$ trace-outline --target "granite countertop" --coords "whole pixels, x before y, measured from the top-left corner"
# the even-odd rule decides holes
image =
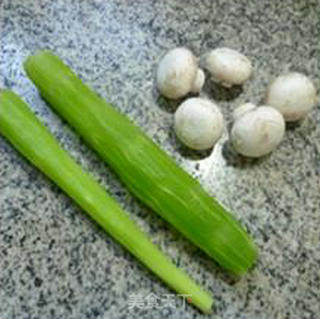
[[[249,56],[254,65],[254,76],[242,89],[224,90],[207,81],[201,95],[214,99],[220,106],[229,125],[233,108],[243,102],[262,103],[267,85],[277,74],[291,70],[307,73],[319,89],[319,0],[289,0],[280,1],[258,0],[151,1],[99,0],[75,1],[69,0],[1,0],[0,5],[0,86],[12,89],[25,99],[73,157],[96,177],[147,232],[157,244],[194,278],[212,292],[216,300],[214,313],[211,317],[200,314],[195,308],[182,304],[180,299],[174,298],[175,307],[138,307],[131,302],[138,296],[146,300],[152,293],[159,299],[172,292],[124,249],[94,224],[68,197],[16,152],[4,139],[0,137],[0,319],[9,319],[156,318],[318,319],[320,315],[320,121],[319,104],[302,123],[288,126],[283,142],[272,155],[256,160],[247,160],[236,155],[229,146],[226,129],[223,137],[212,151],[199,153],[190,151],[180,145],[172,131],[173,111],[177,105],[160,97],[154,85],[155,67],[160,56],[173,47],[188,46],[198,57],[216,46],[226,46],[239,50]],[[252,235],[261,250],[257,267],[239,281],[230,277],[211,260],[160,218],[132,197],[109,169],[60,118],[49,109],[23,71],[22,63],[28,55],[41,48],[49,48],[61,56],[93,88],[131,118],[189,172],[199,179],[206,189],[234,212]]]

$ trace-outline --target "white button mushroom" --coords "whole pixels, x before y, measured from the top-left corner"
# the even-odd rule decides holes
[[[224,124],[223,117],[217,105],[211,101],[201,98],[189,98],[179,106],[174,117],[174,128],[178,137],[184,144],[193,149],[198,150],[204,150],[213,147],[213,146],[222,134]]]
[[[235,50],[228,48],[218,48],[211,51],[206,55],[205,62],[205,67],[211,74],[214,81],[219,83],[223,86],[228,87],[235,85],[242,85],[245,81],[249,79],[252,73],[252,65],[250,61],[247,57]]]
[[[272,107],[267,106],[255,107],[252,103],[248,103],[241,106],[235,110],[234,115],[235,121],[231,131],[231,142],[235,150],[242,155],[250,157],[259,157],[267,154],[274,150],[281,141],[284,135],[285,127],[285,123],[282,114]]]
[[[316,94],[316,90],[312,82],[304,74],[298,73],[290,73],[288,74],[279,76],[272,82],[267,91],[266,104],[267,104],[275,108],[282,113],[286,121],[295,121],[304,118],[307,114],[314,106],[317,98]]]
[[[180,98],[191,92],[198,93],[201,89],[204,83],[204,74],[202,70],[198,69],[197,60],[190,50],[183,48],[175,48],[166,54],[159,63],[157,71],[157,86],[162,95],[169,98],[176,99]]]

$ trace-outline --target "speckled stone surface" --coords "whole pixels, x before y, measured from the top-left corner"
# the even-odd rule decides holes
[[[302,123],[288,127],[285,137],[279,148],[270,156],[254,161],[243,159],[232,152],[227,141],[227,131],[212,152],[193,153],[180,145],[172,131],[173,112],[176,105],[160,97],[154,85],[154,70],[160,56],[175,46],[188,46],[198,56],[217,46],[228,46],[241,51],[250,57],[254,65],[254,77],[243,88],[226,91],[207,81],[202,95],[218,101],[229,125],[232,110],[243,101],[262,103],[267,83],[279,73],[291,70],[303,72],[311,77],[319,89],[319,0],[268,1],[264,0],[176,1],[97,1],[0,0],[0,86],[13,89],[27,101],[68,151],[107,188],[138,223],[150,234],[155,242],[195,279],[213,293],[216,300],[215,312],[210,318],[281,319],[320,319],[320,117],[319,104]],[[206,318],[191,306],[183,306],[176,297],[174,307],[132,307],[132,297],[140,295],[145,299],[151,292],[160,298],[171,291],[98,227],[64,194],[18,154],[4,139],[0,138],[0,319],[155,318]],[[43,101],[23,71],[22,62],[30,53],[43,48],[52,49],[68,62],[81,77],[100,94],[112,102],[138,124],[188,171],[199,179],[209,192],[231,209],[253,235],[261,251],[257,268],[240,280],[232,279],[187,240],[131,196],[114,175],[66,124],[61,121]]]

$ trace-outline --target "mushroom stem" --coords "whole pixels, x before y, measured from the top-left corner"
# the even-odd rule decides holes
[[[196,76],[191,90],[192,93],[199,93],[201,90],[204,84],[205,80],[205,75],[202,69],[198,68]]]
[[[256,107],[257,106],[252,103],[246,103],[236,108],[233,113],[233,119],[236,120],[238,119],[246,113],[251,111],[255,109]]]

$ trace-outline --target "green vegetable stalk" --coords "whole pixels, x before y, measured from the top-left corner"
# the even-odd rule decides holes
[[[56,140],[40,122],[23,101],[15,94],[10,91],[0,91],[0,133],[8,139],[24,156],[57,184],[104,229],[165,282],[180,294],[191,295],[190,302],[203,311],[209,313],[213,302],[211,296],[200,288],[186,273],[179,269],[160,251],[126,214],[113,198],[109,196],[103,188],[87,173],[61,148]]]
[[[113,106],[107,103],[85,85],[58,57],[47,51],[42,51],[28,58],[24,65],[26,72],[38,88],[41,94],[54,110],[70,123],[92,148],[96,150],[105,161],[109,164],[131,191],[142,201],[158,213],[221,265],[235,274],[244,274],[254,263],[257,256],[257,251],[251,239],[239,224],[219,203],[203,190],[200,184],[183,170],[177,166],[175,162],[123,114],[119,113]]]

